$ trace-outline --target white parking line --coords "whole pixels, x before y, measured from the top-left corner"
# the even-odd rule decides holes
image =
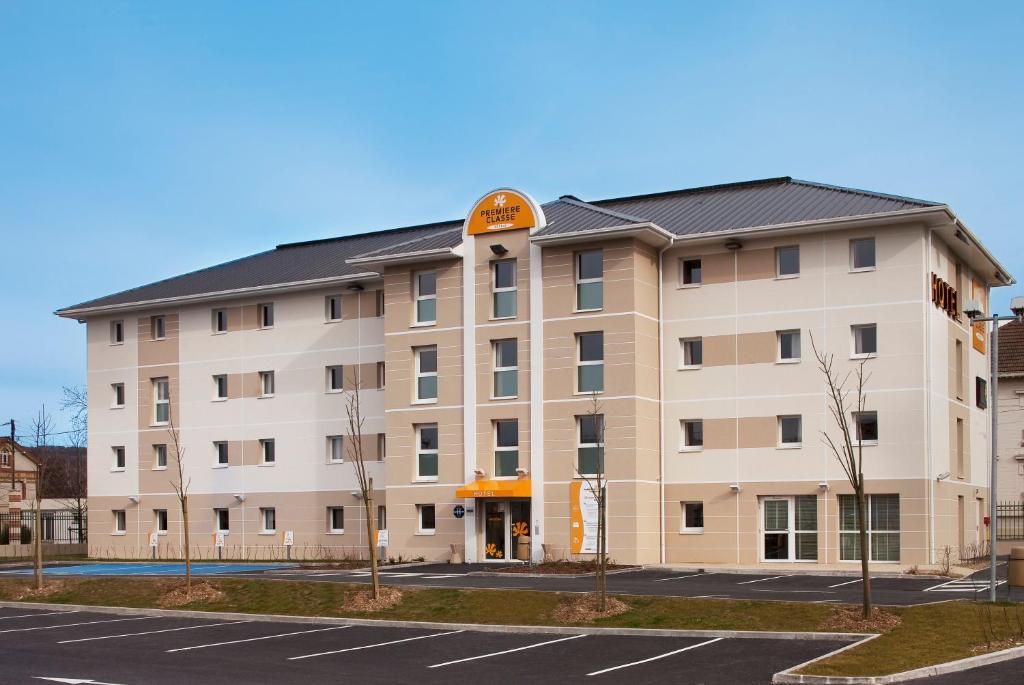
[[[145,620],[155,618],[155,616],[146,616],[142,617],[138,617],[93,621],[59,625],[10,629],[0,630],[0,633],[21,632],[62,628],[106,623],[124,621]]]
[[[651,657],[645,659],[627,663],[593,672],[587,674],[587,676],[593,676],[602,674],[637,665],[646,663],[664,658],[703,646],[717,642],[726,638],[719,637],[662,654]]]
[[[67,611],[60,611],[40,613],[8,616],[0,616],[0,620],[7,619],[12,619],[34,617],[79,613],[79,610],[69,610]]]
[[[533,644],[511,649],[445,662],[429,666],[429,668],[436,668],[450,665],[507,654],[543,646],[556,643],[585,637],[585,635],[575,635],[567,637]]]
[[[177,648],[166,650],[166,653],[185,651],[244,643],[255,641],[285,637],[310,633],[344,629],[354,627],[349,625],[344,625],[325,628],[307,630],[242,639]]]
[[[459,577],[464,574],[442,574],[438,575],[424,575],[422,579],[447,579]]]
[[[830,588],[835,588],[857,583],[862,581],[862,578],[856,578],[858,579],[851,580],[828,586]]]
[[[784,578],[791,577],[790,575],[780,575],[780,576],[760,578],[746,581],[742,581],[736,584],[749,584]]]
[[[289,657],[288,660],[298,660],[315,657],[349,652],[401,643],[430,638],[461,633],[465,632],[465,630],[450,631],[430,634],[378,643],[347,648],[293,657]]]
[[[196,629],[234,625],[245,623],[249,623],[249,621],[236,621],[224,623],[214,623],[149,631],[125,634],[101,636],[60,641],[56,644],[63,644],[128,637],[147,635],[162,633]]]
[[[656,582],[660,582],[674,580],[678,580],[695,577],[703,575],[714,575],[712,574],[703,574],[697,573],[695,574],[678,576],[674,576],[658,579],[656,579]]]
[[[382,577],[415,577],[423,575],[423,573],[415,572],[382,572],[378,574]]]

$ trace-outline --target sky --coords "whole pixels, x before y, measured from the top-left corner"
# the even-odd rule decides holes
[[[13,416],[24,431],[43,404],[67,428],[67,417],[59,414],[61,386],[85,384],[85,326],[52,315],[60,307],[295,241],[463,217],[476,197],[496,186],[521,187],[543,202],[568,193],[587,200],[783,175],[946,202],[1018,278],[1023,275],[1021,161],[1024,156],[1024,53],[1020,39],[1024,3],[908,2],[516,2],[313,3],[309,2],[42,3],[7,0],[0,5],[0,423]],[[998,312],[1024,287],[1001,288],[993,298]]]

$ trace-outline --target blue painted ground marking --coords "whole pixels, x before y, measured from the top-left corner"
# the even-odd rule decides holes
[[[101,563],[66,566],[47,566],[44,571],[48,575],[78,575],[85,576],[106,575],[161,575],[184,576],[185,568],[184,563]],[[192,564],[192,574],[197,576],[271,570],[289,566],[285,564],[231,563],[219,564],[205,563]],[[33,573],[32,567],[0,571],[1,575],[25,575]]]

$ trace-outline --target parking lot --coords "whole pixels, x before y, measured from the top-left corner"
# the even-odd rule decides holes
[[[425,683],[530,681],[543,683],[632,681],[647,683],[768,683],[774,673],[847,644],[839,640],[629,636],[619,635],[483,632],[461,629],[390,628],[304,622],[268,622],[7,608],[0,608],[0,640],[4,683],[62,682],[114,685],[202,683],[311,683],[348,681],[363,683],[421,682]]]

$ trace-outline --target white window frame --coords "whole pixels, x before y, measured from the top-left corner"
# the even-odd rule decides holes
[[[575,334],[576,349],[576,363],[577,367],[575,375],[575,394],[580,395],[603,394],[606,389],[605,359],[604,330],[600,331],[590,331],[580,332]],[[579,369],[584,366],[600,366],[602,370],[601,389],[597,390],[584,390],[580,388],[580,373]],[[590,335],[601,335],[601,358],[597,360],[582,361],[582,337]]]
[[[604,460],[604,476],[603,480],[606,480],[607,472],[607,466],[605,448],[605,428],[603,425],[605,418],[604,414],[600,414],[596,415],[596,420],[600,422],[597,427],[599,440],[597,442],[589,443],[582,442],[582,420],[595,415],[590,414],[577,416],[575,429],[576,451],[574,466],[574,477],[592,477],[598,475],[594,473],[583,473],[579,471],[580,461],[580,449],[597,449],[598,459],[598,465]]]
[[[345,533],[345,506],[336,505],[336,506],[327,506],[327,534],[332,535],[340,535]],[[334,525],[335,523],[334,514],[337,511],[341,511],[342,527],[338,528]]]
[[[855,324],[850,326],[851,334],[851,348],[850,359],[867,359],[877,357],[878,353],[878,327],[877,323],[869,323],[865,324]],[[858,335],[862,330],[873,328],[875,332],[875,352],[857,352]]]
[[[870,272],[877,270],[877,244],[874,236],[869,237],[853,238],[849,240],[849,269],[850,273]],[[856,244],[870,241],[872,245],[873,263],[869,266],[856,267],[855,256]]]
[[[701,287],[703,279],[703,270],[702,257],[696,256],[689,256],[687,257],[680,257],[678,261],[678,288],[682,289],[697,288]],[[687,283],[685,279],[686,269],[686,262],[698,262],[698,267],[700,270],[700,279]]]
[[[123,510],[112,510],[113,526],[112,535],[119,536],[123,536],[127,534],[127,520],[126,511],[122,509]]]
[[[438,402],[439,389],[439,379],[437,370],[430,372],[421,371],[421,356],[423,352],[433,350],[435,357],[435,366],[437,366],[438,359],[437,354],[437,346],[432,345],[413,348],[414,356],[415,377],[413,390],[414,396],[414,404],[434,404]],[[423,398],[419,397],[420,386],[419,379],[430,377],[435,377],[436,396],[432,398]]]
[[[492,374],[491,399],[514,399],[518,397],[518,358],[519,354],[518,345],[518,339],[504,339],[492,341],[492,362],[493,370]],[[515,378],[516,392],[511,395],[498,395],[496,391],[498,384],[498,374],[504,372],[512,372]],[[512,366],[499,366],[499,344],[511,342],[516,349],[516,364]]]
[[[862,416],[866,417],[872,415],[874,416],[876,428],[876,433],[880,433],[880,427],[877,410],[867,410],[862,412],[852,412],[851,416],[854,423],[854,436],[857,444],[864,446],[875,446],[879,444],[878,439],[870,440],[861,440],[861,425],[860,420]]]
[[[689,500],[691,501],[680,501],[680,534],[703,534],[705,529],[703,524],[704,512],[704,501]],[[701,509],[701,526],[689,525],[690,523],[687,513],[687,505],[700,505]]]
[[[491,274],[491,289],[492,293],[491,302],[491,320],[506,320],[518,318],[518,264],[515,258],[492,261]],[[501,293],[509,293],[513,293],[514,310],[513,314],[504,316],[497,316],[496,311],[497,294]],[[497,273],[499,264],[512,264],[513,286],[497,287]]]
[[[261,535],[271,535],[276,534],[277,530],[276,523],[276,507],[260,507],[259,509],[260,515]],[[267,528],[268,518],[273,518],[273,527]]]
[[[276,465],[276,442],[274,438],[259,439],[260,455],[260,466],[272,466]],[[268,461],[268,451],[271,458]]]
[[[497,419],[492,422],[492,447],[494,458],[494,479],[499,480],[513,480],[518,478],[518,471],[519,465],[518,454],[520,449],[519,430],[518,419],[511,418],[505,419]],[[512,422],[516,424],[516,444],[513,446],[499,446],[498,441],[498,424],[503,422]],[[517,453],[517,472],[511,475],[498,475],[499,452],[513,452]]]
[[[153,465],[152,470],[166,470],[168,466],[168,446],[164,443],[160,443],[156,444],[153,444]],[[163,460],[163,465],[160,465],[161,455]]]
[[[382,318],[385,314],[385,294],[384,290],[376,290],[375,303],[375,313],[377,318]]]
[[[796,414],[777,415],[777,449],[799,449],[803,447],[803,441],[802,443],[803,434],[802,415]],[[798,422],[798,426],[800,434],[800,440],[796,442],[783,442],[783,421],[795,418]]]
[[[384,390],[386,386],[386,364],[383,360],[376,362],[376,374],[377,390]]]
[[[214,533],[227,535],[230,534],[230,510],[225,507],[220,507],[218,508],[214,508]],[[221,526],[221,512],[227,517],[227,528]]]
[[[125,385],[123,382],[111,383],[111,387],[113,395],[113,400],[111,405],[111,409],[123,409],[125,406]]]
[[[150,317],[151,329],[151,340],[155,341],[164,340],[166,339],[166,315],[155,315]]]
[[[802,358],[802,337],[800,329],[786,329],[776,331],[777,337],[777,357],[776,362],[780,364],[789,364],[800,363]],[[788,335],[795,335],[795,344],[790,347],[795,347],[796,356],[787,358],[782,356],[782,347],[783,337]]]
[[[261,303],[257,305],[258,325],[259,329],[264,330],[274,328],[275,322],[274,304],[272,303]]]
[[[335,323],[343,320],[343,310],[344,312],[343,296],[339,294],[329,295],[325,297],[325,323]],[[336,309],[336,317],[334,311]]]
[[[212,378],[214,386],[214,395],[211,401],[226,401],[229,397],[228,378],[228,374],[214,374]],[[223,379],[223,396],[221,393],[221,379]]]
[[[815,526],[814,530],[797,528],[797,495],[791,496],[767,496],[759,497],[758,508],[758,537],[759,557],[762,563],[818,563],[821,555],[816,552],[815,559],[798,559],[798,535],[811,534],[815,535],[816,551],[820,546],[822,531],[818,521],[817,509],[815,515]],[[765,531],[765,505],[766,501],[787,501],[787,528],[785,532],[788,537],[788,559],[766,559],[765,554],[765,534],[769,532],[784,532],[782,531]],[[814,501],[817,505],[817,496]]]
[[[424,424],[417,424],[414,431],[415,447],[415,481],[420,482],[437,482],[439,477],[440,465],[439,451],[440,443],[439,423],[426,423]],[[420,473],[420,459],[421,455],[433,455],[437,463],[437,469],[438,473],[434,475],[424,475]],[[426,428],[433,428],[437,435],[437,448],[422,448],[421,431]]]
[[[378,461],[384,461],[386,457],[386,450],[387,442],[385,433],[377,433]]]
[[[437,324],[437,289],[438,275],[436,270],[425,270],[416,272],[413,275],[414,300],[413,311],[413,326],[432,326]],[[430,320],[419,320],[419,303],[422,301],[429,301],[434,300],[434,318]],[[434,279],[434,293],[425,295],[420,292],[420,277],[429,274],[433,275]]]
[[[154,526],[155,532],[159,535],[168,535],[168,526],[169,522],[168,517],[168,509],[154,509]],[[163,520],[161,523],[161,517]]]
[[[679,370],[696,370],[702,368],[703,354],[703,338],[699,336],[697,337],[679,338]],[[687,346],[691,346],[695,343],[699,344],[701,349],[701,363],[696,364],[688,363],[688,356],[692,361],[692,350]]]
[[[211,310],[211,322],[212,334],[217,335],[222,335],[228,332],[229,323],[227,310],[222,308],[221,308]],[[220,327],[223,322],[223,328]]]
[[[162,425],[168,425],[170,418],[170,389],[169,378],[165,377],[152,379],[154,403],[154,408],[153,425],[157,426]],[[167,412],[167,420],[159,420],[160,406],[166,406]],[[161,398],[161,388],[166,389],[166,397]]]
[[[258,372],[260,385],[259,390],[260,391],[259,398],[270,398],[275,396],[276,384],[275,372],[272,370]]]
[[[339,393],[344,392],[344,365],[331,365],[326,367],[325,371],[326,393]]]
[[[112,456],[112,462],[111,471],[118,472],[122,472],[126,471],[126,450],[125,446],[111,446]]]
[[[898,493],[879,493],[875,494],[866,494],[865,513],[868,519],[867,532],[869,554],[873,555],[874,546],[872,538],[876,534],[895,534],[900,536],[899,558],[892,560],[879,560],[871,559],[869,563],[888,564],[898,564],[902,555],[902,519],[903,504]],[[890,497],[896,496],[900,513],[898,520],[901,529],[873,529],[871,500],[876,497]],[[859,527],[848,529],[843,529],[843,508],[842,504],[843,498],[850,498],[846,501],[852,500],[854,508],[856,509],[855,495],[837,495],[837,508],[839,516],[838,532],[839,538],[839,562],[860,564],[861,559],[843,559],[843,550],[842,539],[844,535],[858,538],[855,548],[859,554]]]
[[[230,449],[228,441],[217,440],[219,441],[213,441],[214,453],[214,468],[223,468],[229,466],[230,462]],[[226,461],[222,462],[220,460],[220,446],[223,445],[226,459]]]
[[[801,274],[800,253],[800,244],[790,244],[775,247],[775,279],[777,280],[798,278]],[[782,274],[781,270],[781,263],[782,251],[796,248],[798,265],[795,273]]]
[[[436,526],[437,510],[435,504],[416,504],[416,511],[417,519],[416,524],[417,526],[416,535],[436,535]],[[425,509],[428,508],[432,509],[434,513],[434,528],[423,528],[423,514]]]
[[[112,320],[110,323],[110,345],[123,345],[125,341],[124,328],[124,320]]]
[[[703,451],[704,447],[703,430],[703,419],[680,419],[679,452],[698,452]],[[689,439],[687,435],[687,424],[699,424],[701,432],[701,442],[699,445],[689,444]]]
[[[340,434],[335,435],[330,435],[326,436],[326,455],[327,463],[332,464],[339,464],[345,462],[345,451],[344,436]]]
[[[604,290],[603,286],[604,280],[604,272],[603,249],[599,248],[591,250],[585,250],[574,253],[573,260],[574,278],[575,284],[574,291],[573,312],[585,312],[602,311],[604,308]],[[602,303],[601,307],[583,309],[579,308],[579,286],[582,284],[591,284],[594,283],[601,283],[601,299]],[[592,278],[581,278],[581,263],[583,255],[590,254],[595,252],[601,255],[602,273],[600,277]]]

